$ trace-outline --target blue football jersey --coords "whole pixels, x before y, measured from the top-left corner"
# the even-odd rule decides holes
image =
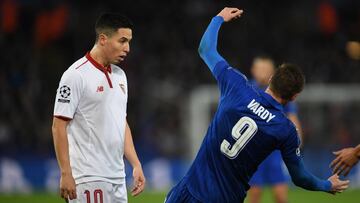
[[[283,158],[288,160],[300,158],[296,154],[300,142],[295,128],[291,121],[289,121],[283,111],[282,105],[276,101],[269,95],[263,91],[256,90],[248,81],[245,76],[235,69],[229,66],[226,61],[221,61],[215,67],[213,73],[218,83],[221,95],[217,111],[211,123],[195,160],[185,178],[190,192],[195,197],[204,202],[239,202],[243,200],[249,187],[248,181],[259,165],[272,151],[277,149],[281,150]]]
[[[198,153],[191,167],[183,179],[169,193],[166,203],[183,202],[203,202],[210,203],[215,202],[228,203],[242,202],[246,196],[246,192],[249,188],[248,182],[260,163],[274,150],[280,150],[284,161],[295,184],[303,188],[310,190],[331,191],[331,182],[327,180],[322,180],[314,176],[305,169],[301,159],[299,147],[300,141],[293,123],[287,119],[281,104],[268,94],[253,87],[242,73],[231,67],[217,51],[217,42],[218,32],[224,20],[221,16],[217,16],[212,19],[200,42],[199,51],[201,57],[208,66],[217,81],[220,91],[220,98],[218,108],[211,123]]]

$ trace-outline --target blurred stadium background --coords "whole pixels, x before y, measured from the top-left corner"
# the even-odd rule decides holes
[[[83,56],[93,45],[95,36],[93,29],[95,20],[102,11],[110,11],[124,13],[134,21],[135,27],[130,56],[122,65],[127,73],[129,86],[128,120],[133,132],[135,144],[147,177],[147,193],[137,199],[130,198],[130,202],[162,202],[168,189],[180,179],[189,166],[216,106],[217,93],[214,79],[197,54],[197,47],[202,34],[211,18],[225,6],[238,6],[246,11],[239,21],[226,24],[220,35],[219,50],[234,67],[238,67],[248,76],[252,58],[259,54],[269,54],[279,63],[286,61],[301,65],[307,77],[307,88],[299,99],[299,114],[304,130],[304,157],[307,168],[317,175],[324,178],[330,175],[329,164],[333,158],[331,152],[340,148],[357,145],[360,141],[360,0],[274,0],[270,1],[258,0],[175,0],[159,1],[133,0],[110,1],[24,0],[0,0],[0,61],[0,202],[64,202],[56,196],[58,188],[59,172],[54,154],[51,131],[52,114],[55,93],[62,72],[77,59]],[[351,190],[334,197],[321,193],[313,193],[292,187],[289,202],[360,203],[360,166],[350,173]],[[268,192],[264,202],[271,202]]]

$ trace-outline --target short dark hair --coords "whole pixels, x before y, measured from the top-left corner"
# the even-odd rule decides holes
[[[258,59],[263,60],[268,60],[273,62],[274,61],[272,57],[269,55],[264,54],[260,54],[256,56],[255,55],[254,60]]]
[[[96,22],[95,26],[96,38],[96,42],[98,39],[100,34],[104,34],[108,36],[110,36],[119,29],[122,28],[127,28],[131,29],[133,28],[133,24],[131,20],[125,16],[120,14],[114,13],[104,13],[99,16],[99,17]]]
[[[275,67],[273,68],[277,68],[275,66],[275,62],[271,56],[264,54],[260,54],[262,55],[258,55],[253,58],[253,63],[258,60],[270,61],[269,62]]]
[[[294,95],[301,92],[302,91],[304,87],[305,79],[304,75],[301,70],[298,66],[293,64],[286,63],[281,65],[276,69],[274,74],[270,82],[270,89],[278,96],[282,99],[286,101],[290,101]]]

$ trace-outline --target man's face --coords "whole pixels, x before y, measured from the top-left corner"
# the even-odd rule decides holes
[[[271,77],[274,73],[274,65],[272,61],[267,59],[255,59],[252,66],[251,71],[253,77],[256,81],[258,83],[262,86],[267,86],[269,83]]]
[[[130,51],[130,42],[132,38],[132,30],[128,28],[120,28],[114,33],[105,40],[104,49],[107,59],[110,63],[117,64],[124,60],[127,55]]]

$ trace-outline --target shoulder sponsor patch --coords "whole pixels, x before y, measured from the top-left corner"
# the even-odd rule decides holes
[[[63,103],[70,103],[70,100],[64,99],[59,98],[57,101]]]

